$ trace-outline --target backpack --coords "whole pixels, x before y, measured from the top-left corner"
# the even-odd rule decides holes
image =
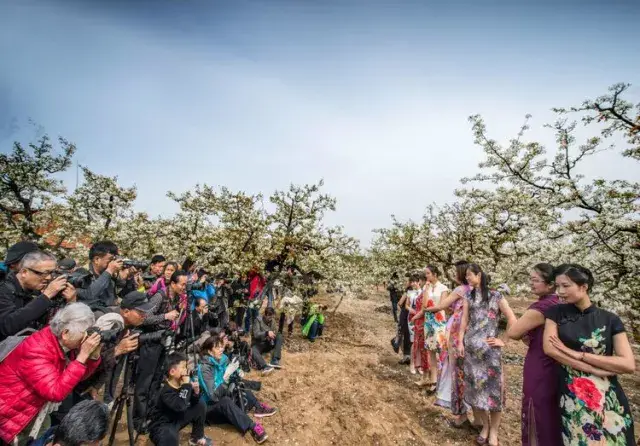
[[[37,330],[31,328],[27,328],[20,331],[14,335],[8,337],[1,342],[0,343],[0,363],[14,350],[25,339],[30,335],[36,332]]]

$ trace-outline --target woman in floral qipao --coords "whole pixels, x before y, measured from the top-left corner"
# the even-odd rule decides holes
[[[438,378],[438,356],[440,352],[446,348],[446,338],[445,334],[446,322],[446,317],[444,311],[432,312],[427,312],[428,308],[434,307],[440,303],[447,295],[449,290],[445,285],[440,282],[438,277],[440,273],[439,269],[434,266],[427,266],[425,269],[425,275],[427,282],[423,289],[423,293],[422,306],[419,312],[414,317],[414,322],[420,318],[423,320],[424,328],[424,348],[429,355],[430,371],[428,394],[436,393]]]
[[[477,264],[469,264],[466,277],[472,289],[466,296],[463,305],[463,316],[459,334],[464,338],[463,345],[459,346],[459,354],[464,357],[465,401],[473,409],[475,421],[482,421],[483,428],[476,440],[478,444],[494,446],[498,445],[498,435],[502,411],[504,406],[504,384],[501,355],[501,351],[505,344],[498,336],[498,323],[500,314],[504,314],[509,328],[517,320],[508,303],[499,292],[489,290],[487,276]]]
[[[543,343],[545,353],[561,364],[560,377],[560,406],[562,421],[562,439],[565,446],[607,445],[612,446],[631,446],[635,444],[633,423],[627,399],[617,379],[617,375],[635,372],[635,362],[632,350],[620,318],[612,313],[594,306],[589,297],[594,281],[591,271],[579,265],[565,264],[555,270],[556,292],[566,303],[547,309]]]

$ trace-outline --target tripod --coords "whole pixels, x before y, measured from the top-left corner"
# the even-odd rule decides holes
[[[110,415],[115,415],[112,422],[111,431],[108,444],[110,446],[114,444],[116,432],[125,406],[127,410],[126,418],[129,442],[129,446],[134,446],[137,439],[134,431],[133,416],[134,384],[134,378],[137,367],[137,362],[138,358],[133,351],[125,356],[123,388],[115,400]]]

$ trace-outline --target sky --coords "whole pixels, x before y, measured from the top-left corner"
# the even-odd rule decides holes
[[[324,191],[336,197],[339,209],[326,219],[369,244],[372,229],[389,226],[392,214],[401,219],[419,219],[428,203],[449,203],[461,177],[477,174],[483,151],[474,145],[468,116],[482,113],[492,137],[504,142],[516,134],[527,112],[533,114],[529,138],[551,143],[554,137],[542,126],[553,119],[550,107],[574,105],[605,93],[609,85],[622,81],[634,84],[629,97],[640,102],[640,3],[636,0],[476,1],[279,0],[259,1],[234,0],[110,1],[2,0],[0,6],[0,151],[9,152],[13,140],[29,141],[34,135],[26,120],[33,119],[52,136],[62,135],[78,145],[76,160],[99,174],[117,176],[121,185],[138,187],[136,209],[167,217],[178,210],[165,191],[184,192],[201,183],[268,195],[289,185],[325,181]],[[583,167],[585,176],[637,177],[637,166],[614,153],[604,153]],[[69,188],[75,187],[75,169],[62,176]]]

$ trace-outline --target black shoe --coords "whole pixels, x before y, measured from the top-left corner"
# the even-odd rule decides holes
[[[409,365],[411,361],[409,357],[406,357],[404,358],[398,362],[398,364],[403,365]]]
[[[399,346],[396,342],[395,338],[394,338],[390,341],[392,346],[392,347],[395,353],[399,353]]]

